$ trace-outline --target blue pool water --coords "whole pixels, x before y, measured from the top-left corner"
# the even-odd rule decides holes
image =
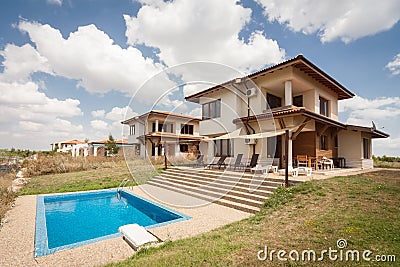
[[[188,219],[189,217],[140,197],[127,192],[122,191],[119,199],[115,190],[101,190],[92,192],[38,196],[37,201],[36,231],[35,240],[35,256],[40,256],[52,253],[61,250],[79,246],[118,236],[118,228],[123,225],[135,223],[147,228],[160,226],[165,224]]]

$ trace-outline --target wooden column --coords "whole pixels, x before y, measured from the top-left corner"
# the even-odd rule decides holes
[[[288,187],[289,187],[289,181],[288,177],[289,167],[289,159],[288,155],[289,151],[289,130],[286,130],[285,133],[285,186]]]

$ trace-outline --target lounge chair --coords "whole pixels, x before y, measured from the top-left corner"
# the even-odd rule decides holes
[[[156,237],[147,231],[144,227],[140,226],[137,224],[130,224],[119,227],[119,232],[123,233],[123,238],[136,250],[137,250],[142,246],[148,244],[155,243],[159,242],[158,241],[157,237]]]
[[[227,157],[226,155],[223,156],[221,156],[218,161],[217,163],[213,163],[213,162],[207,165],[206,167],[211,168],[214,166],[218,166],[219,169],[221,169],[222,164],[225,168],[226,166],[226,165],[225,161]]]
[[[298,170],[299,170],[298,168],[294,168],[289,166],[288,170],[288,174],[294,177],[297,177],[298,175]],[[278,170],[279,175],[284,176],[286,171],[285,169],[282,169]]]
[[[245,167],[243,163],[241,162],[242,160],[243,154],[238,154],[234,163],[229,165],[231,169],[232,167],[236,172],[236,168],[243,168]]]
[[[203,163],[204,157],[204,155],[199,155],[196,160],[196,161],[193,165],[193,167],[200,167],[204,166],[204,161]]]
[[[255,167],[257,165],[259,154],[253,154],[249,164],[246,166],[246,170],[248,170]]]

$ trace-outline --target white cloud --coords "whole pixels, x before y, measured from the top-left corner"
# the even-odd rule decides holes
[[[19,125],[21,129],[21,130],[33,132],[37,132],[42,130],[44,125],[40,123],[37,123],[29,121],[19,121]]]
[[[373,149],[374,155],[378,155],[382,156],[385,155],[390,156],[394,156],[398,157],[399,156],[400,146],[400,136],[398,135],[395,137],[390,136],[389,138],[381,139],[374,140],[373,145]]]
[[[390,29],[400,20],[400,2],[397,0],[388,0],[384,1],[376,0],[328,0],[324,1],[316,0],[256,0],[265,8],[265,14],[271,22],[276,21],[287,26],[291,30],[297,32],[302,32],[305,34],[311,34],[318,33],[322,42],[328,42],[339,39],[347,43],[354,40]]]
[[[121,122],[121,121],[138,115],[138,113],[134,112],[130,107],[126,106],[127,107],[116,107],[112,108],[112,110],[106,114],[106,118],[115,122]]]
[[[187,115],[195,117],[201,118],[202,114],[202,109],[199,107],[192,109]]]
[[[93,129],[100,130],[109,130],[109,126],[108,123],[102,120],[92,120],[90,123],[90,124]]]
[[[1,63],[4,67],[3,73],[0,73],[0,80],[7,81],[11,81],[24,82],[29,81],[30,75],[35,72],[42,72],[51,73],[48,63],[46,58],[42,57],[31,45],[27,44],[20,47],[13,44],[7,44],[2,52],[0,50],[0,55],[4,57],[4,61]]]
[[[391,71],[393,75],[400,75],[400,54],[397,54],[395,58],[390,62],[385,67]]]
[[[102,110],[95,110],[91,112],[91,115],[96,118],[103,118],[105,115],[105,110],[101,109]]]
[[[375,99],[369,99],[359,96],[352,97],[354,98],[339,101],[339,112],[349,111],[356,110],[362,110],[377,109],[385,107],[392,105],[396,106],[400,108],[400,97],[379,97]]]
[[[381,97],[374,99],[369,99],[358,96],[356,96],[352,99],[339,101],[339,112],[342,116],[347,115],[344,119],[344,122],[348,124],[359,125],[369,127],[373,126],[371,121],[374,121],[378,129],[385,128],[385,131],[397,132],[400,131],[398,127],[400,124],[399,117],[400,119],[400,97]]]
[[[163,70],[164,66],[159,63],[155,63],[151,58],[144,58],[140,50],[133,47],[129,47],[125,49],[115,44],[109,36],[94,25],[80,26],[77,31],[70,33],[67,39],[64,39],[59,30],[53,28],[49,25],[45,25],[35,22],[21,21],[18,26],[20,30],[29,34],[31,41],[35,44],[37,52],[43,57],[47,59],[48,64],[55,75],[77,80],[79,86],[85,88],[88,92],[97,93],[106,93],[112,90],[116,90],[124,93],[130,96],[143,83],[149,78]],[[161,94],[164,88],[173,85],[164,72],[163,83],[157,85],[153,90],[154,91],[136,95],[146,101],[147,94],[152,93],[156,93]]]
[[[159,58],[169,66],[192,61],[206,61],[222,63],[245,71],[255,70],[268,64],[280,62],[284,57],[285,53],[275,40],[267,39],[260,31],[252,32],[247,42],[238,37],[240,32],[251,20],[251,9],[242,7],[236,0],[221,0],[217,1],[211,0],[200,1],[178,0],[167,2],[151,0],[152,1],[141,1],[143,5],[135,18],[125,14],[124,16],[127,27],[126,34],[130,45],[145,44],[146,46],[160,48]]]
[[[52,4],[58,5],[61,6],[62,4],[62,0],[47,0],[47,3]]]
[[[61,100],[54,98],[50,98],[43,93],[39,91],[39,86],[31,81],[24,83],[0,81],[0,103],[1,107],[0,126],[0,132],[8,132],[8,137],[0,139],[0,147],[12,147],[35,149],[40,149],[49,148],[49,143],[58,139],[63,139],[71,135],[78,136],[82,134],[83,126],[74,124],[64,118],[78,117],[83,114],[79,106],[81,101],[74,99]]]

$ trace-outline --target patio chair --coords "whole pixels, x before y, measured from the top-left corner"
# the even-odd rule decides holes
[[[322,160],[322,164],[324,169],[325,167],[328,168],[328,167],[332,170],[334,167],[333,160],[331,159],[326,158],[328,157],[323,157]]]
[[[253,168],[257,165],[259,154],[253,154],[251,159],[249,165],[246,166],[246,170]]]
[[[222,164],[225,168],[226,166],[226,165],[225,161],[227,157],[226,155],[223,156],[221,156],[218,161],[217,163],[211,163],[206,166],[207,167],[210,169],[211,168],[214,166],[218,166],[219,169],[221,169]]]
[[[297,167],[308,167],[308,160],[307,155],[297,155]]]
[[[243,163],[241,162],[242,160],[243,154],[238,154],[234,163],[229,165],[229,167],[234,169],[236,172],[236,168],[243,168],[245,167]]]

